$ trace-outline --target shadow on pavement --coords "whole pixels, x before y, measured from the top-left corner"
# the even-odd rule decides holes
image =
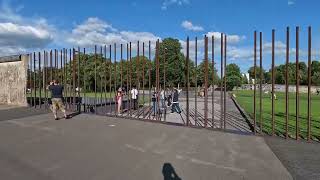
[[[174,167],[170,164],[172,163],[164,163],[162,170],[162,175],[163,173],[164,180],[182,180],[177,174],[175,171]]]

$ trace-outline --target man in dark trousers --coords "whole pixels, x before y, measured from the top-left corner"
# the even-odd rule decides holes
[[[179,90],[175,88],[174,87],[173,93],[172,104],[171,113],[172,113],[176,112],[180,114],[181,112],[181,110],[179,104],[179,92],[180,94],[181,90]]]
[[[63,103],[63,91],[64,87],[61,85],[60,85],[58,80],[53,80],[47,88],[47,89],[51,91],[51,98],[52,104],[51,109],[54,115],[55,120],[59,120],[59,118],[57,116],[57,112],[59,109],[63,112],[65,120],[69,118],[66,113],[65,107]]]

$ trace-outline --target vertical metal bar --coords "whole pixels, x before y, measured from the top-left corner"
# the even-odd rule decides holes
[[[94,103],[95,103],[94,107],[95,105],[95,109],[94,111],[96,115],[97,113],[97,45],[95,45],[94,56],[94,73],[95,77],[94,80],[95,78],[94,82],[95,98]]]
[[[50,79],[51,83],[53,79],[53,61],[52,54],[52,50],[50,50]]]
[[[72,82],[72,62],[71,58],[72,56],[72,52],[70,48],[69,51],[69,60],[70,74],[70,80],[69,84],[70,82],[68,90],[69,91],[68,95],[69,93],[69,99],[68,97],[69,101],[69,108],[71,108],[71,106],[72,98],[71,100],[72,94],[72,86],[71,88]]]
[[[186,84],[186,117],[187,115],[186,120],[186,125],[189,126],[189,37],[187,37],[187,41],[186,54],[186,82],[185,80]]]
[[[136,67],[136,81],[137,79],[136,87],[138,91],[138,94],[140,94],[140,75],[139,71],[140,61],[140,57],[139,40],[137,43],[137,52]],[[139,95],[137,100],[138,112],[138,118],[140,118],[139,113],[139,99],[140,101]]]
[[[157,94],[157,110],[158,108],[157,115],[157,120],[161,121],[159,120],[161,120],[160,113],[160,106],[159,102],[160,92],[160,56],[159,58],[160,54],[160,42],[158,38],[157,42],[158,46],[157,47],[157,59],[156,57],[157,63],[157,86],[156,90]]]
[[[59,75],[60,73],[60,78],[59,79],[62,84],[63,82],[63,68],[62,70],[63,66],[63,59],[62,48],[60,51],[60,71]]]
[[[123,44],[121,44],[120,47],[120,80],[121,84],[120,86],[122,89],[123,85]]]
[[[275,105],[275,101],[274,103],[275,97],[274,87],[275,83],[275,61],[274,63],[275,59],[275,31],[273,28],[272,33],[272,91],[271,89],[272,93],[272,135],[274,135],[275,131],[275,109],[274,111]]]
[[[109,48],[109,95],[110,99],[109,99],[110,115],[111,115],[113,110],[112,105],[113,98],[112,95],[112,46],[110,43]]]
[[[148,71],[149,77],[149,84],[148,82],[149,86],[149,108],[151,105],[151,70],[152,66],[151,55],[151,41],[149,41],[148,51],[149,65]]]
[[[117,64],[116,57],[116,49],[117,47],[115,42],[114,44],[114,69],[115,67],[114,74],[115,72],[114,77],[114,79],[115,83],[114,81],[115,92],[117,95],[117,76],[118,78],[117,74],[117,70],[116,67],[117,69],[117,65],[116,62]],[[117,115],[117,105],[116,105],[117,103],[115,102],[115,115]]]
[[[214,90],[215,92],[214,87],[215,82],[214,84],[215,77],[214,79],[215,71],[215,67],[214,52],[214,36],[212,36],[211,46],[212,50],[211,49],[212,53],[212,87],[211,92],[212,90],[211,94],[212,92],[212,100],[211,98],[212,104],[211,102],[212,106],[212,121],[211,119],[212,128],[214,128],[214,110],[215,112],[214,103],[214,94],[215,96]]]
[[[224,109],[223,113],[224,111],[224,131],[226,128],[226,109],[227,111],[226,106],[226,79],[227,73],[226,69],[227,63],[227,35],[225,35],[224,40],[224,106],[223,111]]]
[[[104,66],[102,66],[103,64],[103,59],[102,50],[102,46],[100,46],[100,50],[99,59],[101,58],[99,65],[100,64],[99,72],[100,82],[100,102],[99,106],[102,107],[103,91],[103,76],[102,72],[103,72],[101,68]]]
[[[54,72],[53,77],[55,80],[57,77],[56,78],[57,70],[57,51],[55,48],[54,53],[54,67],[53,74]]]
[[[107,70],[105,70],[105,82],[104,91],[104,95],[105,97],[104,96],[105,100],[104,105],[107,111]],[[104,58],[106,62],[105,61],[106,65],[108,63],[106,55],[107,51],[106,53],[107,49],[106,51],[107,48],[105,44],[104,49]],[[107,68],[106,66],[105,68]]]
[[[130,53],[132,53],[131,49],[132,51],[131,41],[129,44],[129,75],[130,91],[131,92],[132,84],[132,73],[131,75],[132,69],[132,61],[131,63],[132,58],[132,54]],[[132,101],[131,94],[130,92],[129,99],[129,115],[131,118],[131,115]]]
[[[143,107],[144,109],[145,102],[145,63],[146,65],[145,56],[145,44],[143,41],[142,53],[142,57],[143,55],[142,60],[143,61],[142,68],[142,85],[143,93],[142,91],[143,95]],[[143,111],[143,118],[144,116],[144,110]]]
[[[299,27],[296,27],[296,140],[300,139],[299,138],[299,134],[300,130],[299,125],[299,94],[300,75],[299,70]]]
[[[33,93],[32,82],[32,53],[30,54],[28,54],[28,60],[29,60],[28,64],[29,68],[28,66],[29,72],[29,83],[28,85],[30,86],[28,86],[30,90],[30,99],[29,97],[30,101],[28,102],[30,102],[29,106],[31,107],[33,102],[32,99],[33,101],[33,95],[32,91]]]
[[[156,100],[157,106],[159,105],[158,101],[159,95],[159,83],[158,85],[159,81],[158,82],[159,74],[159,40],[157,40],[156,45],[156,55],[155,53],[156,57],[155,59],[156,63],[156,92],[157,96]],[[159,107],[157,107],[156,114],[156,120],[158,120],[158,111]]]
[[[45,108],[47,108],[48,97],[47,96],[47,91],[46,87],[47,83],[47,68],[48,64],[47,61],[48,63],[47,59],[48,61],[47,53],[48,52],[44,51],[44,72],[43,87],[45,95]]]
[[[205,64],[204,81],[204,91],[205,95],[204,104],[204,125],[205,129],[207,127],[208,119],[208,40],[207,36],[204,36],[204,52],[205,50],[204,55]]]
[[[41,79],[42,81],[41,76],[42,76],[41,71],[41,52],[38,52],[38,59],[39,63],[38,61],[39,73],[39,106],[41,109],[42,103],[42,94],[41,92],[42,90]]]
[[[80,96],[81,90],[79,90],[83,88],[80,88],[80,81],[81,75],[80,77],[81,73],[80,68],[81,66],[80,65],[81,51],[79,46],[78,48],[78,63],[77,74],[77,78],[78,82],[77,80],[78,94],[78,103],[77,101],[78,105],[77,103],[78,113],[82,112],[81,111],[81,109]]]
[[[197,80],[198,82],[197,72],[198,64],[197,60],[198,62],[197,57],[198,49],[197,36],[195,39],[195,70],[196,68],[195,77],[195,116],[194,114],[195,123],[196,127],[198,123],[198,110],[197,105],[198,87]]]
[[[130,106],[129,101],[130,97],[129,92],[130,91],[129,86],[129,45],[127,42],[126,47],[127,47],[126,52],[126,62],[127,70],[126,77],[127,75],[126,80],[126,96],[127,94],[126,107],[127,111],[128,111]]]
[[[72,84],[73,89],[72,87],[73,97],[73,104],[72,102],[73,106],[73,111],[76,104],[76,90],[75,92],[76,84],[76,64],[75,53],[75,49],[73,48],[72,58],[73,66],[73,71],[72,69],[73,73],[73,84],[72,82],[73,86]]]
[[[34,51],[33,56],[33,63],[34,69],[33,67],[34,73],[34,84],[33,82],[34,90],[34,105],[35,109],[37,105],[36,103],[38,103],[36,101],[37,94],[36,91],[37,93],[36,83],[37,78],[36,77],[36,54]]]
[[[288,138],[288,129],[289,113],[289,105],[288,103],[289,99],[289,93],[288,95],[289,88],[288,75],[289,71],[288,73],[289,68],[288,70],[289,60],[289,44],[290,46],[289,37],[290,37],[289,34],[289,27],[287,27],[286,36],[286,64],[285,81],[286,90],[285,88],[286,107],[286,112],[284,113],[286,113],[285,117],[286,115],[285,124],[285,138]]]
[[[220,69],[221,67],[220,73],[221,77],[219,78],[221,78],[220,87],[220,127],[222,130],[223,124],[223,49],[224,51],[223,46],[224,45],[223,42],[224,42],[223,39],[223,33],[221,33],[221,62]]]
[[[84,112],[86,112],[86,107],[87,109],[86,104],[86,94],[87,90],[86,85],[86,70],[85,68],[87,63],[86,54],[86,50],[84,47],[83,52],[84,60],[83,58],[84,63],[83,61],[84,66],[83,73],[84,73],[83,76],[83,87],[84,89],[83,98]]]
[[[307,130],[307,140],[310,141],[311,139],[311,53],[312,39],[311,32],[312,34],[311,26],[309,26],[308,29],[308,102],[307,121],[308,125]]]
[[[253,124],[254,134],[256,134],[256,79],[257,81],[256,74],[256,68],[257,50],[256,43],[257,45],[257,33],[258,32],[254,31],[254,93],[253,102],[254,100],[253,105],[253,122],[254,120]]]
[[[164,52],[163,67],[163,77],[164,83],[163,85],[164,99],[166,99],[166,58],[167,48],[164,48]],[[167,107],[164,101],[164,121],[166,121]],[[189,114],[189,98],[187,98],[187,114]],[[187,78],[189,78],[189,72],[186,74],[188,74]],[[187,71],[189,71],[188,65],[187,67]],[[187,118],[187,123],[189,120],[189,118]],[[189,54],[189,50],[188,49],[188,54]],[[188,58],[189,60],[189,55],[188,56],[187,60]],[[189,91],[188,88],[187,91]],[[188,43],[189,45],[189,42]]]
[[[263,53],[262,48],[263,48],[262,45],[262,32],[260,32],[260,49],[259,47],[260,53],[259,52],[260,58],[260,101],[259,105],[260,105],[259,111],[260,115],[259,118],[260,116],[259,120],[260,128],[260,132],[262,135],[263,129],[263,118],[262,111],[263,113],[262,106],[262,83],[263,75],[262,68],[263,70],[262,63],[262,51]]]

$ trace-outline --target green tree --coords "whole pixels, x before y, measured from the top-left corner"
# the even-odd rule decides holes
[[[233,90],[234,87],[238,87],[241,86],[242,78],[242,77],[239,66],[233,63],[232,64],[228,64],[226,67],[226,90],[229,91]]]

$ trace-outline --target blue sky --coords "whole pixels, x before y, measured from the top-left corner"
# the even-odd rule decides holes
[[[276,28],[276,36],[277,64],[284,61],[285,30],[288,25],[291,29],[291,47],[294,47],[294,29],[298,24],[301,28],[301,59],[306,59],[307,28],[310,24],[313,29],[313,58],[319,59],[320,43],[320,24],[318,20],[320,3],[318,0],[200,0],[132,0],[112,1],[93,0],[84,2],[71,0],[66,1],[58,0],[52,1],[22,0],[1,0],[0,7],[0,56],[15,54],[37,50],[77,46],[86,47],[91,47],[95,44],[125,43],[129,41],[154,41],[159,38],[173,37],[180,40],[183,46],[187,35],[193,40],[197,35],[200,40],[205,35],[218,35],[220,31],[225,33],[229,36],[228,53],[229,62],[235,62],[240,65],[242,71],[246,71],[252,64],[253,30],[263,31],[265,67],[270,65],[270,52],[271,30]],[[294,49],[290,52],[294,55]]]

